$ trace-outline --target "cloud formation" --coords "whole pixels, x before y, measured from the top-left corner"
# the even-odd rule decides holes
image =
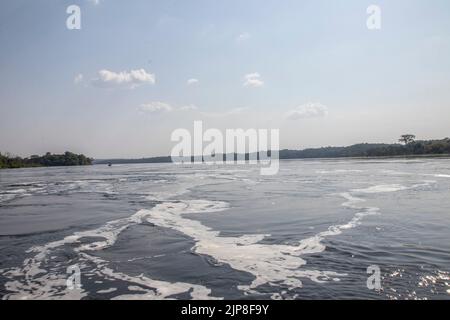
[[[259,73],[255,72],[256,73],[251,73],[244,76],[244,87],[251,87],[255,88],[257,87],[261,87],[264,85],[264,81],[261,79],[261,75]]]
[[[152,113],[160,113],[171,112],[173,109],[173,107],[169,104],[163,102],[157,101],[153,102],[151,102],[144,104],[141,105],[140,108],[141,111]]]
[[[116,72],[103,69],[98,72],[98,77],[92,81],[94,85],[102,87],[107,87],[122,86],[134,88],[141,85],[146,84],[155,84],[156,79],[154,74],[147,73],[144,69],[140,69],[128,71]]]
[[[159,101],[153,101],[155,102],[151,102],[143,104],[139,107],[139,110],[143,112],[150,113],[168,113],[178,111],[194,111],[198,110],[198,107],[194,105],[187,105],[179,107],[175,107],[168,103]]]
[[[199,83],[199,80],[195,78],[192,78],[187,80],[187,85],[194,85]]]
[[[198,107],[194,105],[185,105],[187,106],[183,106],[179,108],[179,110],[184,111],[191,111],[198,110]]]
[[[246,32],[240,34],[236,37],[236,41],[239,43],[243,42],[251,38],[251,37],[250,33]]]
[[[83,74],[79,73],[81,74],[77,74],[74,79],[73,82],[74,80],[74,84],[78,84],[82,82],[83,80]]]
[[[248,109],[247,107],[243,107],[230,109],[226,111],[220,112],[205,112],[200,110],[197,106],[192,104],[188,105],[179,106],[175,106],[169,103],[158,101],[151,101],[153,102],[146,103],[139,106],[138,110],[145,113],[152,114],[177,114],[191,112],[195,112],[197,115],[212,118],[223,118],[231,116],[240,115],[246,112]]]
[[[298,106],[297,108],[288,112],[286,117],[291,120],[295,120],[309,118],[319,118],[324,117],[328,115],[328,109],[326,106],[319,103],[313,103],[311,102],[306,104]]]

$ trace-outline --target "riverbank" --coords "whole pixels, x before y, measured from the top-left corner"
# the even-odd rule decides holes
[[[82,154],[77,154],[70,152],[66,152],[63,154],[51,154],[49,152],[42,156],[34,155],[26,158],[22,158],[17,156],[12,156],[8,154],[4,155],[0,153],[0,169],[14,169],[18,168],[41,167],[68,166],[73,166],[92,165],[93,159],[89,158]]]

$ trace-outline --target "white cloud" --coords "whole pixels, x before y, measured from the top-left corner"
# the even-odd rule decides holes
[[[324,117],[328,115],[328,108],[325,106],[319,103],[310,103],[312,102],[299,106],[293,110],[289,111],[287,114],[287,118],[291,120],[295,120],[307,118],[319,118]]]
[[[145,84],[155,84],[156,80],[155,75],[147,73],[144,69],[140,69],[128,71],[116,72],[103,69],[98,72],[98,78],[93,79],[93,84],[101,87],[124,86],[128,86],[132,88]]]
[[[140,110],[145,112],[154,113],[160,113],[171,112],[173,109],[173,107],[169,104],[163,102],[155,101],[156,102],[152,102],[144,104],[143,103],[140,107]]]
[[[89,0],[89,2],[90,2],[95,5],[96,5],[100,4],[101,0]]]
[[[78,84],[82,82],[83,80],[83,74],[77,74],[74,79],[73,82],[74,80],[74,84]]]
[[[183,113],[183,117],[187,112],[194,112],[198,115],[211,118],[220,118],[244,114],[248,109],[247,107],[236,108],[230,109],[226,111],[220,112],[204,112],[200,110],[197,106],[192,104],[188,105],[179,106],[179,107],[166,102],[156,101],[151,101],[153,102],[146,103],[139,106],[138,110],[145,113],[156,114],[178,114]]]
[[[168,103],[157,101],[153,101],[155,102],[151,102],[143,104],[139,107],[139,110],[144,112],[151,113],[167,113],[179,111],[193,111],[198,110],[198,107],[194,105],[187,105],[180,107],[175,107]]]
[[[198,110],[198,107],[194,105],[185,105],[187,106],[183,106],[179,108],[179,110],[184,111],[191,111]]]
[[[192,78],[187,80],[187,85],[194,85],[199,83],[199,80],[195,78]]]
[[[240,43],[241,42],[243,42],[251,38],[251,37],[250,33],[246,32],[240,34],[236,37],[236,41]]]
[[[261,75],[258,73],[251,73],[244,76],[244,87],[251,87],[255,88],[257,87],[261,87],[264,85],[264,81],[261,79]]]

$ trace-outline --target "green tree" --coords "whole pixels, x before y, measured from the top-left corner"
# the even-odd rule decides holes
[[[406,145],[410,144],[410,143],[414,142],[414,141],[416,137],[415,135],[411,134],[404,134],[404,136],[403,134],[399,140],[399,142],[404,143]]]

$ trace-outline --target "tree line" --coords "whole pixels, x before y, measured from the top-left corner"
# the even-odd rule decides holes
[[[331,147],[315,148],[300,150],[280,150],[280,159],[311,158],[324,158],[347,157],[377,157],[427,155],[450,155],[450,138],[448,138],[437,140],[415,140],[415,136],[410,134],[402,135],[397,144],[373,144],[365,143],[344,147]]]
[[[399,143],[392,144],[374,143],[362,143],[344,147],[330,147],[312,148],[300,150],[280,150],[279,155],[279,159],[299,159],[322,158],[364,157],[384,157],[397,156],[446,155],[450,155],[450,138],[438,140],[431,140],[415,141],[415,136],[410,134],[400,136]],[[120,164],[143,163],[168,163],[172,162],[171,157],[167,156],[165,157],[158,157],[135,159],[101,159],[94,160],[94,164]],[[224,154],[217,154],[217,159],[225,161],[227,156]],[[185,160],[187,162],[194,161],[194,157],[190,157]],[[249,154],[245,154],[245,160],[250,159]],[[234,159],[237,159],[237,154],[234,154]],[[267,155],[270,156],[270,150]]]
[[[23,158],[16,156],[12,156],[9,154],[4,154],[0,153],[0,168],[12,168],[35,167],[42,167],[65,166],[91,165],[93,160],[94,159],[89,158],[82,154],[77,154],[70,152],[66,152],[63,154],[52,154],[48,151],[44,156],[33,155],[29,157]]]
[[[312,148],[300,150],[280,150],[279,155],[280,159],[330,158],[351,157],[381,157],[400,156],[443,155],[450,155],[450,138],[435,140],[416,140],[414,135],[409,134],[400,136],[399,143],[393,144],[375,144],[365,143],[357,144],[345,147],[332,147]],[[0,168],[42,167],[45,166],[70,166],[98,164],[141,163],[167,163],[171,162],[170,156],[136,159],[113,159],[95,160],[87,157],[82,154],[78,155],[70,152],[66,152],[61,155],[48,153],[42,156],[34,155],[28,158],[14,157],[8,154],[0,154]]]

